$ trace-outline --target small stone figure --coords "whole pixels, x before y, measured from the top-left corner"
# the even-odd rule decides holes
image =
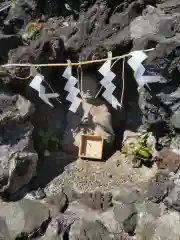
[[[85,74],[84,72],[83,77],[81,96],[82,98],[82,103],[79,108],[75,114],[70,112],[68,113],[67,118],[67,122],[68,122],[66,130],[62,140],[62,146],[64,150],[72,154],[77,154],[77,153],[81,138],[81,136],[84,132],[84,134],[97,135],[103,137],[105,144],[112,145],[115,137],[111,121],[111,115],[106,105],[106,101],[102,99],[96,98],[95,97],[98,91],[98,82],[95,75],[89,74]]]

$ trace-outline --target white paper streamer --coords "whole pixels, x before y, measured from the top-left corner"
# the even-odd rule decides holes
[[[2,3],[0,6],[0,12],[1,12],[12,6],[13,2],[12,4],[12,1],[10,1],[6,3]]]
[[[44,75],[43,77],[42,75],[38,73],[38,74],[35,75],[35,76],[29,85],[31,87],[37,91],[39,92],[39,96],[44,102],[48,104],[52,107],[54,106],[49,102],[49,98],[56,98],[60,95],[56,93],[47,93],[46,95],[45,91],[45,87],[41,84],[44,79]]]
[[[161,80],[159,76],[143,76],[145,69],[142,63],[147,57],[147,55],[141,50],[139,51],[134,51],[129,54],[132,56],[128,61],[127,61],[130,67],[133,69],[134,73],[134,77],[139,86],[139,87],[143,87],[146,83],[147,86],[147,83],[160,82],[160,80]]]
[[[69,92],[68,96],[65,98],[72,103],[69,109],[71,111],[75,113],[77,110],[81,102],[81,99],[77,97],[77,96],[80,91],[80,90],[75,87],[75,86],[78,81],[73,75],[72,77],[72,69],[70,60],[68,60],[68,66],[65,70],[63,74],[63,77],[67,79],[68,81],[65,86],[64,89]]]
[[[108,59],[102,66],[99,70],[99,71],[104,77],[100,82],[102,86],[106,89],[102,95],[112,106],[113,108],[117,109],[118,106],[121,107],[121,104],[120,104],[115,96],[113,96],[113,93],[116,87],[115,86],[112,82],[116,75],[111,71],[111,59]],[[112,58],[112,52],[108,52],[108,58]]]

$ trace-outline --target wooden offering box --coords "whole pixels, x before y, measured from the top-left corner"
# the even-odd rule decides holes
[[[103,145],[103,141],[104,141],[102,137],[101,136],[89,135],[84,134],[82,135],[81,136],[81,140],[79,148],[79,157],[83,158],[94,159],[102,159]]]

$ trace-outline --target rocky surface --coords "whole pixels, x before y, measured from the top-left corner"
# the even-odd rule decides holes
[[[28,118],[32,113],[33,109],[32,104],[19,95],[15,95],[11,93],[7,92],[1,92],[0,97],[0,105],[1,109],[0,118],[0,127],[1,131],[0,144],[0,195],[3,196],[10,195],[14,193],[29,182],[33,177],[36,173],[36,169],[38,160],[38,156],[33,148],[32,135],[33,127]]]
[[[84,192],[70,189],[70,185],[64,186],[63,190],[55,195],[49,194],[50,196],[41,201],[25,199],[14,203],[7,203],[1,202],[0,206],[1,224],[1,235],[6,239],[14,236],[18,236],[22,239],[27,236],[39,239],[75,239],[79,237],[83,239],[137,239],[164,239],[165,235],[163,228],[169,229],[168,239],[179,239],[177,228],[179,218],[179,170],[177,173],[159,172],[156,176],[147,181],[125,184],[120,184],[113,189],[105,192],[102,187],[102,191],[98,190],[88,189]],[[167,221],[173,222],[173,228]],[[123,172],[119,168],[120,174]]]
[[[157,174],[156,174],[155,178],[150,181],[148,185],[147,191],[145,193],[145,197],[149,200],[150,200],[155,203],[159,203],[163,201],[163,200],[168,194],[173,187],[174,186],[173,182],[169,180],[166,174],[162,172],[163,173]]]
[[[170,171],[168,172],[177,172],[180,166],[180,161],[179,156],[178,154],[173,152],[171,149],[167,148],[163,148],[162,150],[158,152],[157,156],[157,160],[156,163],[159,169],[165,169]]]
[[[63,187],[67,191],[66,193],[71,196],[73,194],[73,190],[80,194],[86,192],[99,190],[104,191],[108,191],[114,189],[114,190],[120,186],[125,183],[137,184],[144,181],[146,182],[150,178],[156,173],[157,169],[155,165],[150,169],[143,167],[140,169],[134,169],[130,160],[126,159],[120,152],[116,152],[106,163],[88,161],[84,161],[80,159],[68,165],[65,169],[63,173],[55,178],[46,186],[45,191],[48,196],[62,191]],[[119,164],[116,162],[119,161]]]
[[[145,87],[138,90],[131,69],[125,63],[125,89],[122,109],[115,111],[100,95],[95,99],[102,77],[98,72],[101,63],[82,66],[83,73],[81,91],[82,103],[76,114],[68,112],[69,102],[65,100],[67,92],[63,91],[66,81],[62,76],[64,68],[44,67],[36,69],[45,76],[44,85],[48,94],[52,89],[60,94],[59,99],[52,99],[53,108],[45,104],[34,90],[29,87],[31,79],[29,67],[1,69],[0,105],[0,196],[5,200],[13,200],[14,202],[0,202],[0,239],[51,239],[116,240],[123,239],[152,240],[161,239],[178,240],[180,236],[178,225],[180,220],[180,175],[179,142],[180,116],[179,71],[180,5],[178,0],[136,0],[124,1],[110,0],[78,1],[66,0],[62,1],[54,0],[18,0],[11,8],[0,13],[0,42],[1,64],[10,63],[50,63],[72,61],[99,59],[107,56],[107,51],[111,50],[114,56],[121,55],[133,50],[156,48],[148,53],[148,58],[143,64],[148,75],[159,75],[162,82],[149,84],[149,88]],[[133,169],[131,159],[127,158],[119,152],[124,137],[128,134],[133,135],[142,130],[151,131],[156,139],[155,163],[152,168],[143,167],[138,169]],[[82,132],[104,136],[103,162],[85,161],[77,158],[77,150]],[[122,86],[122,64],[120,60],[113,68],[116,78],[112,81],[116,86],[115,95],[120,101]],[[28,35],[26,25],[32,21],[42,27],[37,35],[30,34],[29,38],[23,37]],[[78,78],[77,69],[73,67],[73,75]]]
[[[49,210],[46,206],[38,202],[27,200],[25,199],[15,203],[0,203],[0,214],[2,219],[4,219],[9,230],[10,238],[10,239],[14,239],[18,238],[22,239],[23,237],[30,238],[41,236],[44,232],[45,231],[50,219]],[[3,233],[1,232],[1,234],[5,234]]]
[[[56,216],[57,215],[61,212],[65,210],[68,205],[68,200],[66,195],[62,192],[60,193],[55,195],[51,195],[50,197],[44,199],[44,201],[49,208],[51,212],[51,216],[52,215]]]

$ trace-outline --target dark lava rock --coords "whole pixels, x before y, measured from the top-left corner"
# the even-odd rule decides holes
[[[80,11],[83,12],[86,10],[87,10],[88,6],[92,4],[95,1],[83,1],[79,0],[75,1],[71,0],[62,1],[54,0],[53,1],[47,0],[38,0],[34,1],[37,3],[37,8],[40,10],[38,11],[41,15],[45,15],[46,18],[53,17],[53,16],[70,17],[70,16],[76,19],[78,16]]]
[[[60,109],[58,110],[49,106],[42,101],[35,90],[29,87],[29,81],[21,80],[15,76],[18,76],[23,79],[28,77],[30,73],[30,67],[26,67],[24,68],[13,68],[9,69],[11,76],[7,77],[2,77],[2,81],[10,84],[13,91],[22,94],[34,104],[36,108],[36,113],[33,117],[33,124],[38,125],[35,129],[36,140],[39,136],[39,132],[42,130],[48,131],[55,136],[57,135],[59,136],[64,130],[64,126],[65,122],[64,119],[66,116],[67,109],[66,105],[67,103],[64,97],[65,93],[64,88],[65,81],[59,81],[60,76],[61,76],[64,69],[60,68],[41,68],[41,72],[45,77],[45,81],[48,83],[44,83],[46,89],[46,93],[52,93],[52,89],[57,92],[60,96],[60,100],[64,100],[65,104],[62,104],[56,99],[51,100],[53,105]],[[16,49],[9,52],[9,62],[12,63],[24,62],[25,63],[33,63],[64,62],[65,57],[64,55],[65,53],[64,44],[60,37],[53,36],[45,31],[40,38],[36,40],[31,42],[30,46],[21,46]],[[41,145],[37,144],[39,150],[42,152]],[[58,123],[57,118],[61,118]],[[53,127],[49,126],[48,124],[52,124]],[[33,78],[29,78],[30,81]]]
[[[174,186],[173,181],[169,180],[167,175],[166,175],[163,173],[157,173],[155,178],[154,178],[149,181],[147,189],[145,194],[145,198],[146,198],[151,201],[155,203],[160,203],[168,194],[173,187]]]
[[[151,71],[155,71],[160,74],[164,77],[164,83],[170,82],[176,84],[177,82],[175,76],[177,72],[176,71],[178,68],[178,64],[174,64],[179,60],[179,47],[180,47],[179,43],[179,39],[176,35],[174,38],[160,42],[156,47],[154,51],[153,51],[148,54],[148,58],[144,65]],[[156,92],[161,99],[164,95],[163,101],[166,103],[170,106],[174,99],[169,95],[165,91],[160,94],[159,90],[163,90],[163,87],[169,87],[166,85],[161,85],[156,89],[152,86],[155,94]],[[166,94],[168,98],[166,100],[165,98]],[[177,90],[176,89],[174,85],[174,90]],[[177,85],[176,85],[177,88],[179,86]]]
[[[40,37],[36,40],[31,42],[31,44],[27,46],[21,46],[16,49],[9,52],[9,61],[12,63],[25,62],[32,63],[36,63],[59,62],[63,62],[64,60],[65,49],[64,48],[64,44],[61,38],[48,33],[45,29],[44,31]],[[20,76],[25,77],[21,74],[23,74],[27,77],[29,74],[29,69],[24,68],[26,69],[26,75],[24,72],[25,70],[20,69],[16,72],[18,76]],[[44,70],[46,74],[47,75],[52,72],[52,68],[47,68]],[[15,69],[12,69],[10,73],[14,74]]]
[[[8,13],[8,16],[5,18],[4,23],[4,29],[3,29],[6,34],[11,34],[16,33],[33,18],[35,17],[36,10],[37,4],[36,6],[36,1],[32,0],[20,0],[13,6],[15,7],[11,7]]]
[[[31,103],[22,97],[18,95],[13,95],[9,93],[0,93],[0,134],[1,132],[0,141],[0,196],[8,197],[10,195],[14,194],[18,190],[29,182],[36,173],[36,169],[37,165],[38,157],[37,153],[34,151],[32,141],[32,135],[33,127],[27,118],[33,113],[33,109]]]
[[[22,42],[22,38],[20,36],[16,35],[8,35],[0,34],[0,45],[4,47],[1,47],[0,50],[0,54],[1,56],[0,61],[4,63],[6,63],[8,60],[8,54],[11,49],[14,49],[23,44]]]
[[[156,159],[156,163],[158,168],[161,169],[168,169],[170,173],[171,172],[177,172],[178,168],[179,170],[180,164],[180,156],[177,154],[173,152],[168,148],[163,148],[162,150],[158,152]]]
[[[139,47],[147,48],[151,45],[156,46],[156,49],[148,54],[148,60],[144,62],[147,72],[152,75],[157,74],[165,81],[161,84],[150,84],[151,92],[146,89],[139,91],[139,105],[144,117],[144,123],[153,124],[162,121],[168,122],[178,109],[179,105],[178,82],[175,80],[178,79],[179,48],[178,27],[176,26],[179,20],[179,14],[167,15],[163,12],[164,7],[159,6],[169,5],[167,1],[156,6],[157,1],[122,1],[119,5],[119,1],[88,1],[84,2],[80,1],[73,2],[72,0],[64,1],[44,1],[25,1],[33,16],[35,7],[40,11],[40,15],[55,16],[47,22],[54,22],[54,27],[45,27],[42,31],[42,36],[36,41],[32,41],[29,46],[21,47],[9,54],[9,62],[16,62],[22,61],[29,62],[63,62],[70,56],[72,60],[87,59],[93,59],[97,57],[106,57],[108,49],[114,50],[115,55],[126,53]],[[51,79],[58,79],[60,74],[62,74],[61,70],[53,70],[53,75],[51,67],[47,69],[43,69],[43,73]],[[76,22],[75,14],[79,17]],[[22,5],[22,0],[17,7]],[[127,74],[132,74],[128,69]],[[63,86],[55,86],[59,89]],[[178,6],[176,2],[174,8]],[[88,8],[87,12],[83,12]],[[64,40],[64,44],[60,37]],[[170,86],[167,82],[171,82]],[[22,7],[24,12],[25,7]]]
[[[179,41],[178,37],[174,37],[170,39],[160,42],[156,47],[156,49],[148,54],[148,58],[144,64],[147,70],[151,75],[155,74],[160,76],[163,82],[159,83],[154,83],[150,84],[151,91],[143,88],[140,92],[139,101],[139,105],[143,113],[144,119],[148,124],[154,124],[160,121],[165,122],[177,128],[178,127],[173,120],[174,113],[176,116],[180,105],[179,90],[179,84],[177,80],[179,72],[179,64],[180,48]]]
[[[155,132],[158,136],[163,134],[164,128],[159,128],[159,127],[162,122],[162,127],[167,117],[168,119],[168,114],[163,107],[158,99],[152,97],[152,94],[144,88],[141,88],[139,92],[139,106],[141,110],[143,113],[143,123],[146,124],[153,125],[153,133]],[[159,133],[157,133],[157,131],[162,131]]]
[[[13,203],[1,203],[0,206],[0,213],[1,217],[5,220],[6,224],[13,239],[24,236],[24,237],[28,238],[32,238],[40,236],[44,233],[49,222],[50,218],[49,211],[47,207],[45,205],[35,201],[31,201],[25,199],[18,202]]]
[[[130,2],[129,4],[125,2],[121,4],[115,2],[103,1],[97,1],[94,5],[89,8],[85,15],[81,18],[82,20],[79,25],[78,31],[66,42],[67,49],[71,49],[76,52],[80,50],[80,54],[83,59],[91,58],[97,52],[101,52],[101,55],[105,55],[106,49],[109,45],[113,47],[114,41],[110,41],[111,37],[116,35],[119,31],[125,29],[129,25],[131,21],[141,13],[144,5],[139,3],[138,1]],[[107,39],[109,39],[109,43],[105,44]],[[130,37],[126,42],[130,43]],[[104,49],[104,54],[102,48],[102,44]],[[119,5],[119,9],[115,8]],[[123,44],[123,40],[121,40],[122,46]],[[115,12],[112,12],[114,8]],[[116,13],[116,9],[118,13]]]

